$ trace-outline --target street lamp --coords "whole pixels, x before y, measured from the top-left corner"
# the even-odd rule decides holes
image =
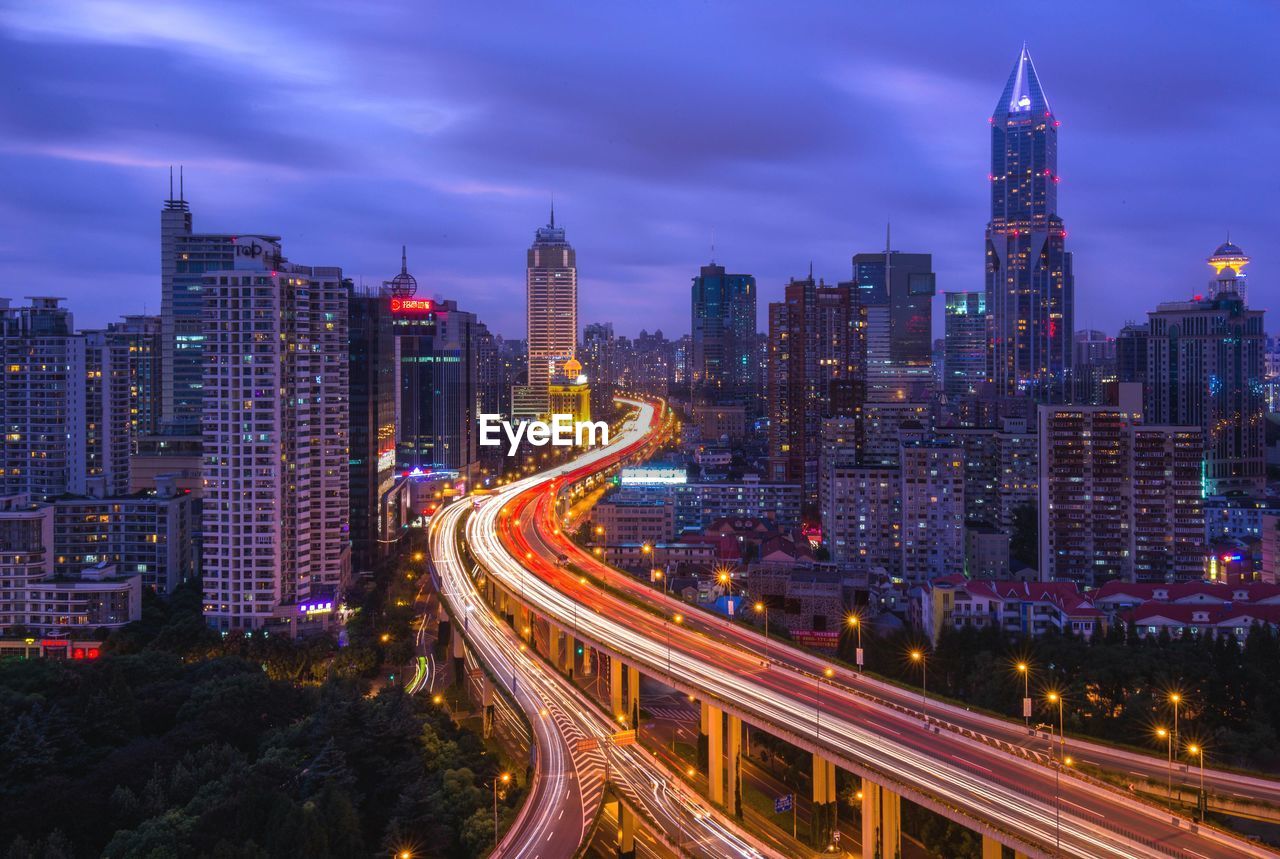
[[[1065,760],[1065,743],[1063,711],[1063,698],[1061,694],[1052,690],[1047,693],[1046,697],[1049,703],[1057,705],[1059,718],[1058,732],[1059,736],[1059,761]]]
[[[848,618],[847,622],[849,626],[855,629],[857,633],[857,644],[855,654],[855,662],[860,672],[862,671],[864,662],[864,653],[862,645],[861,631],[862,627],[860,616],[856,614],[851,614]]]
[[[1182,695],[1176,691],[1169,694],[1169,702],[1173,705],[1174,719],[1172,742],[1176,748],[1179,744],[1179,707]]]
[[[1172,788],[1171,790],[1173,762],[1172,761],[1172,752],[1173,742],[1172,733],[1163,727],[1156,728],[1156,734],[1158,738],[1166,740],[1167,748],[1167,799],[1172,800]]]
[[[922,706],[927,700],[927,655],[922,649],[915,649],[910,652],[910,657],[912,661],[920,664],[922,671]]]
[[[1187,752],[1199,759],[1200,772],[1199,801],[1200,821],[1204,822],[1207,805],[1207,799],[1204,792],[1204,750],[1202,746],[1193,743],[1188,745]]]
[[[493,781],[493,812],[494,834],[494,844],[496,845],[498,841],[498,787],[499,783],[504,785],[509,783],[511,779],[510,773],[504,772]]]
[[[763,613],[764,619],[764,657],[767,664],[769,657],[768,651],[769,645],[768,610],[767,603],[763,601],[757,601],[754,605],[754,611],[758,614]]]
[[[1024,691],[1023,706],[1024,720],[1028,729],[1031,712],[1031,700],[1029,694],[1029,679],[1030,667],[1027,662],[1019,662],[1016,666],[1017,670],[1022,674],[1024,681]]]

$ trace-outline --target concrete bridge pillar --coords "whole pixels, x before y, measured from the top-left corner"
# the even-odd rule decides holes
[[[836,769],[834,764],[818,755],[812,754],[812,794],[811,843],[815,848],[824,849],[832,843],[832,834],[835,828],[836,800]]]
[[[708,754],[707,761],[708,787],[708,798],[713,804],[723,805],[725,799],[724,776],[724,724],[723,711],[713,706],[703,703],[704,722],[703,729],[706,733]]]
[[[862,787],[862,859],[901,859],[901,796],[888,789],[863,778]]]
[[[621,859],[634,859],[636,854],[635,843],[636,816],[620,799],[617,803],[618,834],[617,849],[617,856]]]
[[[740,818],[742,813],[740,790],[741,784],[742,723],[740,718],[726,714],[726,754],[727,762],[725,807],[728,812]]]
[[[612,711],[615,718],[622,715],[628,729],[638,728],[639,713],[640,673],[638,669],[624,664],[620,660],[610,657],[611,668],[610,685]]]
[[[1004,859],[1004,847],[999,842],[984,834],[982,838],[982,859]]]
[[[562,648],[562,640],[560,632],[558,628],[552,624],[548,624],[548,659],[552,665],[558,668],[563,661]]]

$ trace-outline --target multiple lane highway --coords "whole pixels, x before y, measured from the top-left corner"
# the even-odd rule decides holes
[[[803,747],[814,749],[845,768],[885,784],[928,807],[979,828],[988,827],[1032,855],[1254,857],[1277,854],[1139,802],[1122,793],[1013,754],[997,746],[928,722],[889,698],[884,687],[846,670],[824,676],[825,663],[803,652],[771,645],[769,660],[762,658],[763,641],[756,633],[675,602],[600,563],[560,533],[555,496],[559,490],[650,444],[661,406],[632,401],[635,412],[609,447],[589,452],[571,463],[505,487],[471,516],[465,528],[471,551],[500,583],[537,612],[645,672]],[[685,614],[681,624],[673,621],[677,609]]]

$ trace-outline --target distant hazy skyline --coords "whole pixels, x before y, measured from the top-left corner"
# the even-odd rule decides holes
[[[1269,60],[1280,28],[1280,7],[1267,3],[1116,4],[741,2],[606,4],[553,0],[532,4],[159,3],[0,0],[0,166],[0,296],[66,295],[81,327],[100,326],[124,313],[160,310],[158,222],[170,164],[183,164],[196,230],[282,234],[286,255],[297,262],[338,266],[371,284],[398,272],[402,242],[423,294],[455,299],[506,337],[524,335],[524,253],[552,203],[579,257],[581,321],[611,321],[618,333],[689,331],[689,281],[709,258],[758,278],[761,320],[790,275],[847,279],[852,253],[883,248],[887,219],[898,250],[933,253],[939,292],[982,289],[990,114],[1023,42],[1027,41],[1060,127],[1060,205],[1075,258],[1077,327],[1112,331],[1164,301],[1203,291],[1211,272],[1203,260],[1228,233],[1255,260],[1249,269],[1253,305],[1268,309],[1279,269],[1280,79]]]

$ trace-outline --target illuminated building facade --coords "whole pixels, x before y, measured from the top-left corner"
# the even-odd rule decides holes
[[[1228,239],[1216,249],[1206,262],[1214,269],[1214,276],[1209,285],[1209,298],[1215,298],[1224,293],[1235,293],[1247,306],[1248,300],[1247,278],[1243,268],[1251,261],[1249,257],[1236,245]]]
[[[263,235],[194,233],[190,206],[184,198],[180,179],[178,196],[174,196],[170,175],[170,195],[161,213],[161,413],[163,421],[172,431],[198,434],[202,414],[204,322],[204,273],[237,269],[266,272],[278,267],[282,259],[280,237]]]
[[[946,292],[944,306],[944,371],[943,391],[950,398],[973,395],[986,377],[988,322],[985,292]]]
[[[727,274],[725,267],[712,263],[702,267],[692,283],[690,380],[693,400],[698,405],[744,405],[753,416],[758,410],[755,395],[759,370],[753,354],[756,336],[757,297],[755,277],[743,274]]]
[[[932,303],[936,290],[936,279],[931,267],[931,254],[905,253],[887,249],[882,252],[856,254],[852,257],[854,298],[865,314],[865,356],[866,400],[873,402],[928,402],[934,386],[932,363]]]
[[[1149,314],[1150,330],[1144,412],[1150,423],[1201,427],[1205,437],[1204,492],[1209,495],[1238,493],[1261,494],[1265,487],[1265,383],[1263,310],[1250,310],[1236,293],[1227,290],[1213,298],[1165,303]]]
[[[203,580],[205,620],[215,629],[254,629],[279,622],[290,626],[309,617],[306,606],[321,603],[333,608],[350,572],[349,524],[348,287],[339,268],[294,265],[282,260],[274,271],[229,270],[205,273],[202,293],[205,301],[203,428]]]
[[[396,455],[397,469],[402,473],[454,470],[469,483],[478,462],[479,451],[476,408],[479,403],[477,363],[480,329],[474,314],[459,310],[455,300],[389,299],[396,344],[396,385],[398,390]]]
[[[349,284],[348,309],[348,345],[350,389],[350,512],[353,569],[370,570],[384,555],[393,526],[384,503],[396,482],[396,372],[395,345],[388,283],[377,289],[363,289]]]
[[[1062,402],[1069,392],[1072,357],[1070,340],[1074,327],[1074,285],[1071,254],[1065,250],[1066,229],[1057,212],[1057,121],[1044,94],[1029,53],[1024,46],[991,118],[991,218],[986,231],[986,306],[991,319],[990,376],[1002,396],[1026,394],[1041,402]]]
[[[808,278],[787,283],[783,301],[769,304],[769,342],[767,404],[770,420],[768,440],[768,473],[771,480],[798,483],[803,487],[807,507],[816,510],[818,497],[818,468],[821,418],[855,412],[863,402],[862,335],[861,319],[851,283],[832,286],[814,280],[811,272]]]
[[[567,242],[564,228],[556,226],[552,208],[549,224],[537,230],[534,243],[527,253],[526,287],[527,291],[527,340],[528,370],[527,383],[522,390],[513,392],[513,416],[517,418],[535,418],[548,412],[548,387],[552,378],[563,375],[563,364],[576,356],[578,319],[578,288],[575,250]]]
[[[572,415],[575,422],[591,421],[591,390],[587,376],[582,373],[582,365],[574,358],[564,364],[564,375],[551,380],[549,387],[549,413],[553,415]]]

